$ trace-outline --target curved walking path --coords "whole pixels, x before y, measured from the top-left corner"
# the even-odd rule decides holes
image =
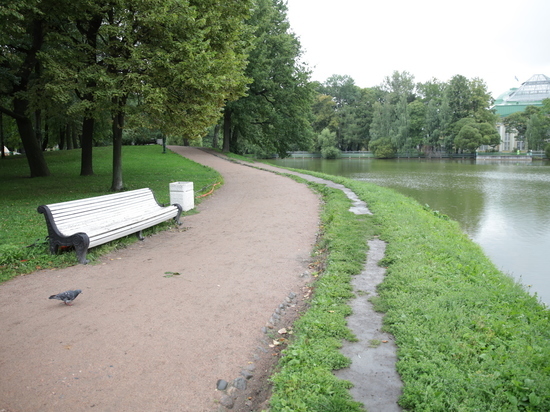
[[[224,176],[225,184],[197,208],[201,212],[184,218],[182,228],[158,234],[124,249],[103,257],[95,264],[39,272],[19,277],[0,285],[0,411],[12,412],[27,411],[173,411],[208,412],[218,410],[224,392],[215,390],[218,379],[232,380],[248,367],[254,375],[262,372],[249,366],[258,360],[258,347],[264,338],[262,329],[276,308],[289,296],[299,295],[306,281],[301,275],[306,271],[318,227],[319,198],[304,185],[282,176],[229,162],[195,148],[171,147],[173,151],[217,170]],[[77,287],[83,291],[71,307],[48,299],[49,295]],[[167,277],[165,272],[175,272],[181,275]]]

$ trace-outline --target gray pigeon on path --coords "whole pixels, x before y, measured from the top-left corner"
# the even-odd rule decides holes
[[[79,288],[78,290],[71,290],[60,293],[55,295],[51,295],[48,299],[57,299],[62,301],[67,305],[72,305],[71,302],[82,292]]]

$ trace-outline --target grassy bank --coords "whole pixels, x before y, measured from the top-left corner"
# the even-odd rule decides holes
[[[355,411],[359,409],[340,388],[346,383],[335,383],[330,371],[348,363],[334,351],[339,339],[352,339],[342,325],[348,310],[345,304],[350,295],[349,277],[364,260],[356,245],[365,248],[364,240],[354,230],[359,228],[369,235],[377,234],[388,243],[385,259],[380,263],[388,268],[385,280],[379,288],[380,297],[374,301],[378,310],[385,312],[385,328],[395,336],[399,349],[398,370],[404,382],[404,392],[399,404],[411,411],[550,411],[550,312],[506,275],[498,271],[477,245],[467,238],[455,222],[394,191],[366,183],[338,177],[314,174],[346,185],[367,203],[374,216],[366,219],[351,216],[347,210],[350,204],[334,195],[325,195],[326,205],[323,220],[326,233],[323,246],[328,252],[327,268],[316,283],[310,310],[296,324],[294,342],[287,348],[279,366],[280,370],[273,378],[275,389],[272,401],[272,411]]]
[[[45,239],[47,231],[44,217],[35,210],[39,205],[107,194],[111,184],[112,148],[108,147],[94,148],[94,176],[80,176],[80,150],[46,152],[45,155],[52,177],[28,179],[29,172],[26,160],[23,156],[8,157],[0,161],[0,184],[2,188],[0,201],[0,281],[4,281],[18,274],[25,274],[40,268],[61,267],[76,264],[75,252],[65,253],[55,256],[49,255]],[[220,176],[216,171],[198,164],[169,151],[163,154],[160,146],[124,146],[123,151],[123,168],[125,188],[129,190],[147,187],[152,189],[159,203],[169,203],[169,183],[175,181],[193,181],[196,193],[221,180]],[[93,259],[99,255],[122,245],[135,241],[135,235],[92,249],[87,259]],[[167,222],[143,232],[146,234],[169,227],[172,222]]]

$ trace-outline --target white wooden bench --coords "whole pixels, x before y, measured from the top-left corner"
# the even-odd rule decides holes
[[[86,255],[88,249],[131,234],[137,233],[138,237],[143,241],[142,230],[172,218],[180,225],[179,219],[183,208],[178,204],[164,207],[157,202],[150,188],[140,189],[95,197],[39,206],[38,212],[44,214],[47,226],[50,252],[55,255],[61,247],[75,246],[78,261],[83,264],[87,264]]]

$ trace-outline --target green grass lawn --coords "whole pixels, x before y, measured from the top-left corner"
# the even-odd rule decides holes
[[[45,156],[52,176],[30,179],[27,162],[24,156],[10,156],[0,161],[0,182],[2,189],[0,202],[0,281],[8,279],[18,274],[30,273],[38,268],[60,267],[77,263],[74,251],[56,256],[49,255],[45,239],[47,232],[44,216],[37,212],[37,207],[41,205],[107,194],[112,182],[112,147],[94,148],[94,176],[80,176],[80,150],[46,152]],[[169,151],[163,154],[161,146],[123,146],[123,179],[126,190],[148,187],[152,189],[158,202],[165,204],[169,203],[169,183],[176,181],[194,181],[195,194],[199,194],[214,183],[223,181],[216,171],[191,161]],[[93,249],[89,255],[92,259],[100,254],[136,239],[134,235]],[[171,226],[170,221],[144,232],[145,234]]]

